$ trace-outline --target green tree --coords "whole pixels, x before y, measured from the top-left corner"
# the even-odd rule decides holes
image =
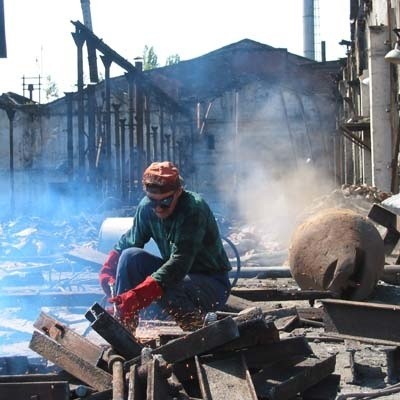
[[[180,62],[180,58],[179,54],[172,54],[167,57],[165,65],[167,66],[170,65],[176,64]]]
[[[153,69],[159,67],[158,60],[158,58],[156,54],[153,46],[150,47],[146,45],[144,48],[143,53],[143,70],[148,70]]]
[[[46,81],[45,88],[44,88],[46,100],[49,101],[59,98],[59,91],[57,85],[52,79],[50,75],[49,74],[46,78]]]

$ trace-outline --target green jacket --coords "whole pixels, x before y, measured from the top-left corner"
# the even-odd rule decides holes
[[[166,219],[158,218],[149,204],[148,198],[144,197],[138,205],[134,218],[133,225],[120,239],[114,248],[119,252],[130,247],[137,247],[142,248],[152,237],[158,245],[164,264],[152,274],[153,278],[164,287],[174,284],[183,279],[186,274],[193,272],[211,273],[229,271],[231,267],[222,243],[218,227],[213,214],[208,205],[199,194],[188,191],[183,191],[172,214]]]

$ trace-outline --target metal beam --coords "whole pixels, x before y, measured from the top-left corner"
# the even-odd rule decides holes
[[[270,368],[264,369],[253,376],[253,381],[256,388],[257,395],[262,398],[266,397],[270,400],[286,400],[291,399],[300,393],[316,384],[334,372],[336,360],[336,356],[334,355],[322,359],[310,358],[300,362],[291,367],[274,365]]]
[[[195,357],[200,389],[204,400],[222,399],[229,395],[229,400],[239,400],[243,399],[250,400],[257,400],[257,396],[255,390],[249,371],[243,356],[236,355],[228,359],[218,360],[210,362],[203,362],[200,357]],[[229,387],[229,394],[226,392]]]
[[[126,359],[130,359],[139,355],[143,346],[139,344],[127,329],[108,313],[97,302],[86,312],[85,316],[91,323],[91,327],[102,337],[122,356]]]
[[[347,338],[363,341],[364,338],[373,339],[375,343],[400,345],[400,306],[394,305],[376,303],[358,302],[342,300],[325,299],[321,301],[324,307],[324,316],[325,332]]]
[[[99,368],[96,367],[91,364],[70,351],[63,346],[44,335],[36,331],[35,331],[30,342],[29,347],[31,349],[79,379],[99,391],[106,390],[112,387],[112,375]]]
[[[103,353],[103,349],[93,343],[52,317],[43,312],[42,311],[33,325],[36,328],[60,344],[66,347],[75,353],[75,354],[93,365],[97,365],[101,358]]]

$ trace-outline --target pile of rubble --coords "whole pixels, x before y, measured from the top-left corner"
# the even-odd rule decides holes
[[[206,318],[204,326],[191,332],[183,332],[177,326],[160,334],[164,325],[158,326],[158,338],[141,343],[122,325],[105,311],[99,304],[94,304],[86,315],[94,330],[107,341],[107,345],[99,346],[80,335],[50,316],[42,312],[36,322],[30,345],[32,349],[61,368],[61,372],[33,376],[13,375],[6,382],[3,375],[0,387],[6,397],[29,398],[34,395],[38,398],[77,399],[164,399],[219,399],[229,394],[231,399],[291,399],[301,393],[304,398],[333,399],[338,389],[339,378],[333,374],[335,367],[335,354],[315,354],[304,337],[281,337],[281,333],[300,322],[296,308],[278,309],[251,307],[239,312],[220,312]],[[237,303],[230,307],[239,307]]]

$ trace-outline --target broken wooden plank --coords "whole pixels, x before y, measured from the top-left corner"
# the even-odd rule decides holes
[[[38,382],[0,383],[0,400],[19,399],[30,399],[51,400],[55,399],[60,400],[70,400],[70,396],[69,383],[67,382],[54,381],[54,382],[49,381],[47,382]]]
[[[90,341],[56,319],[50,316],[42,311],[37,319],[34,323],[33,326],[60,344],[69,349],[81,358],[94,365],[97,365],[101,358],[104,350]]]
[[[209,362],[203,362],[200,357],[195,357],[197,372],[201,392],[203,400],[212,400],[225,399],[228,395],[230,400],[257,400],[255,389],[251,379],[250,374],[244,359],[240,354],[236,356],[226,359]]]
[[[335,368],[336,356],[333,355],[328,357],[320,359],[314,358],[308,358],[291,367],[285,367],[283,368],[279,365],[274,364],[273,366],[264,369],[253,375],[253,380],[256,390],[258,396],[263,398],[265,397],[271,400],[287,400],[296,396],[296,394],[301,393],[305,390],[313,386],[331,374]]]
[[[129,373],[128,396],[128,400],[140,400],[144,398],[145,396],[145,390],[144,386],[140,380],[138,372],[139,365],[135,364],[130,367]]]
[[[112,375],[84,360],[47,336],[39,332],[34,331],[29,346],[29,348],[65,370],[85,383],[99,391],[102,391],[111,388],[112,382]]]

